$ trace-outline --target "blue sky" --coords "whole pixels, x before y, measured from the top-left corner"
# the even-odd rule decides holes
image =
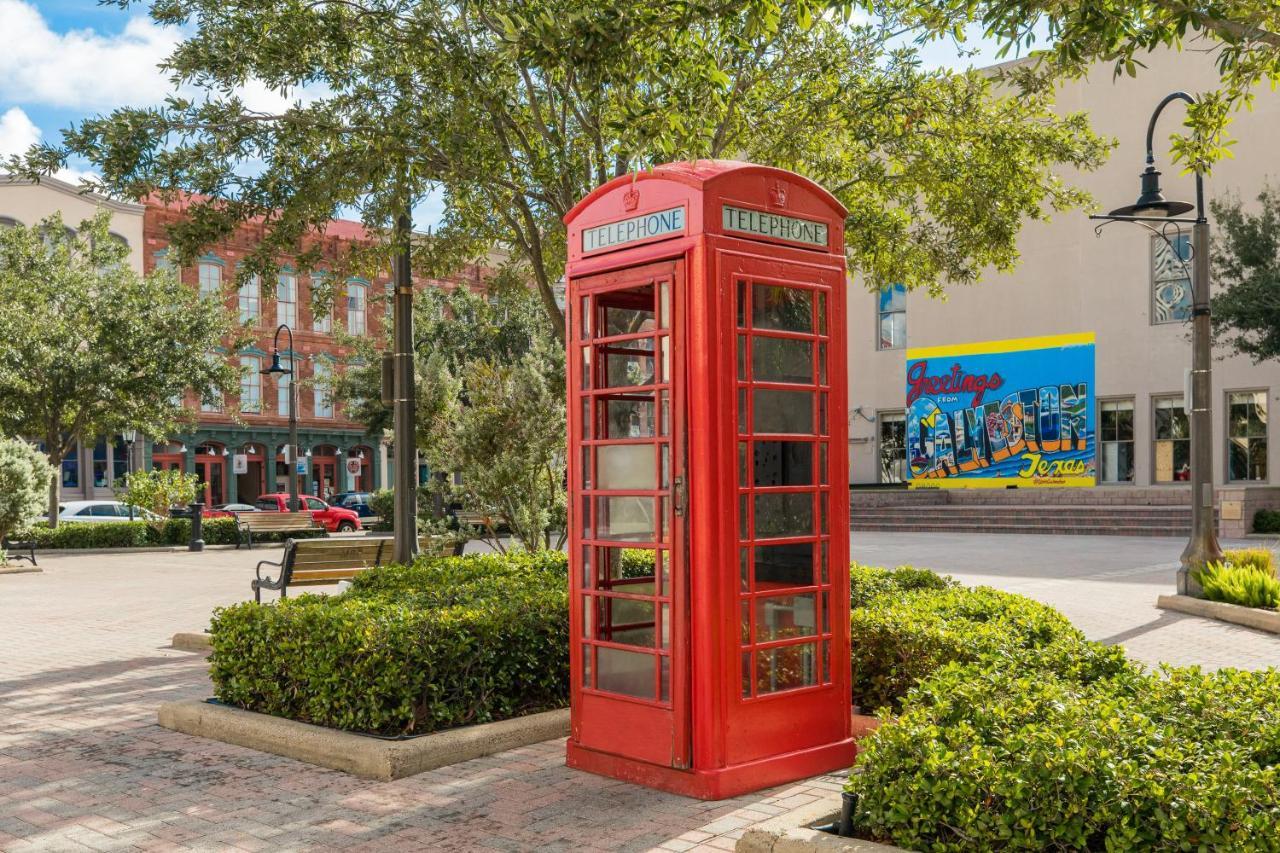
[[[86,117],[126,105],[140,106],[158,103],[168,90],[167,81],[156,67],[176,42],[180,33],[155,26],[145,15],[146,3],[125,9],[100,5],[94,0],[0,0],[0,33],[4,33],[4,49],[0,53],[0,156],[18,153],[39,140],[58,141],[61,129]],[[934,66],[983,65],[995,61],[993,45],[978,38],[971,43],[980,50],[978,56],[960,58],[949,43],[936,43],[923,49],[924,62]],[[281,105],[280,97],[260,86],[249,87],[243,95],[252,106],[267,109]],[[429,200],[415,211],[415,227],[431,226],[439,217],[439,201]],[[73,163],[67,177],[73,179],[86,165]]]

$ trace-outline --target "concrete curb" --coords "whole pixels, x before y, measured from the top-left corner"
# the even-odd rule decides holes
[[[44,570],[37,566],[14,566],[0,566],[0,575],[36,573],[40,573]]]
[[[1211,601],[1182,595],[1160,595],[1157,601],[1158,608],[1214,619],[1270,633],[1280,634],[1280,612]]]
[[[831,853],[908,853],[905,849],[856,838],[844,838],[811,828],[814,825],[836,823],[840,813],[841,797],[840,792],[832,791],[827,795],[807,805],[756,825],[746,830],[736,843],[735,853]]]
[[[175,649],[185,651],[203,653],[211,651],[211,638],[209,633],[189,632],[180,632],[173,635],[171,645]]]
[[[190,552],[187,545],[175,545],[173,546],[159,546],[104,548],[38,548],[37,553],[39,557],[82,556],[95,556],[119,554],[178,553]],[[222,550],[235,550],[236,544],[205,544],[203,551]],[[278,547],[283,548],[283,543],[260,543],[254,550]]]
[[[185,700],[162,704],[158,713],[158,724],[172,730],[272,753],[374,780],[387,781],[408,777],[425,771],[564,736],[569,734],[569,710],[564,709],[486,724],[464,727],[408,740],[396,741],[384,740],[196,700]]]

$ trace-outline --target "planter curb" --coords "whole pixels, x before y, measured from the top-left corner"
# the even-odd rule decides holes
[[[814,824],[833,824],[839,819],[841,796],[840,791],[831,791],[825,796],[807,805],[756,825],[746,830],[736,843],[735,853],[908,853],[905,849],[860,839],[842,837],[811,828]]]
[[[1158,608],[1217,620],[1275,634],[1280,634],[1280,612],[1248,607],[1196,598],[1183,595],[1159,595],[1157,602]]]
[[[37,566],[0,566],[0,575],[36,573],[41,573],[43,569]]]
[[[180,632],[174,634],[171,641],[172,648],[184,651],[202,653],[211,651],[211,638],[208,633],[192,632]]]
[[[569,709],[555,710],[497,722],[459,728],[407,740],[390,741],[196,700],[184,700],[162,704],[158,712],[158,724],[168,729],[272,753],[373,780],[387,781],[408,777],[421,772],[569,735]]]

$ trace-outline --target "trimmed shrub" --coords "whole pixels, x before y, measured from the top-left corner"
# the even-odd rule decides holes
[[[1259,509],[1255,514],[1253,522],[1253,532],[1262,533],[1280,533],[1280,510]]]
[[[984,587],[970,588],[951,586],[941,589],[925,587],[892,594],[882,591],[851,611],[851,659],[854,702],[864,709],[899,709],[906,694],[917,682],[949,663],[1006,658],[1019,651],[1043,648],[1060,642],[1071,648],[1086,643],[1082,634],[1056,610],[1025,597]]]
[[[856,797],[854,819],[859,835],[922,851],[1026,850],[1203,850],[1272,851],[1280,848],[1280,720],[1274,701],[1280,693],[1280,671],[1206,673],[1190,667],[1150,675],[1127,667],[1111,677],[1085,681],[1011,667],[956,664],[940,670],[912,692],[900,717],[863,741],[846,790]]]
[[[1273,551],[1266,548],[1248,548],[1244,549],[1229,549],[1224,551],[1224,560],[1233,566],[1252,568],[1270,575],[1276,575],[1276,570]]]
[[[37,549],[100,549],[173,545],[180,546],[189,543],[191,523],[189,519],[169,518],[156,528],[142,521],[125,521],[98,523],[80,522],[63,522],[51,529],[46,523],[38,523],[28,530],[15,535],[25,541],[35,541]],[[235,544],[238,540],[235,518],[210,518],[202,521],[202,539],[207,544]],[[255,542],[280,541],[286,538],[308,538],[327,535],[324,530],[302,532],[255,534]]]
[[[1272,570],[1263,570],[1248,564],[1238,565],[1223,562],[1208,564],[1193,576],[1201,585],[1206,599],[1249,607],[1274,609],[1280,606],[1280,581]]]
[[[874,599],[890,593],[898,593],[919,589],[942,590],[959,586],[958,582],[948,575],[940,575],[930,570],[903,565],[892,569],[865,565],[852,562],[850,569],[850,590],[851,606],[855,608],[866,606]]]
[[[0,540],[8,539],[14,530],[26,527],[35,522],[45,511],[50,478],[54,476],[54,469],[48,464],[48,458],[29,443],[16,439],[0,438]],[[4,551],[0,547],[0,565],[7,563]]]
[[[219,700],[242,708],[336,728],[391,735],[417,733],[513,717],[568,704],[568,601],[566,559],[563,554],[540,553],[420,559],[410,566],[388,566],[362,573],[343,596],[306,595],[264,606],[250,602],[216,610],[212,620],[211,677]]]

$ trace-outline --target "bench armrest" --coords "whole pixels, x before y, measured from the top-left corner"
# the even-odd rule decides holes
[[[275,590],[283,589],[284,573],[283,568],[285,560],[277,562],[265,560],[259,562],[255,568],[255,580],[251,583],[255,596],[255,601],[260,602],[260,592],[263,588]],[[282,570],[274,580],[270,576],[264,577],[261,570],[265,566],[270,566]]]

